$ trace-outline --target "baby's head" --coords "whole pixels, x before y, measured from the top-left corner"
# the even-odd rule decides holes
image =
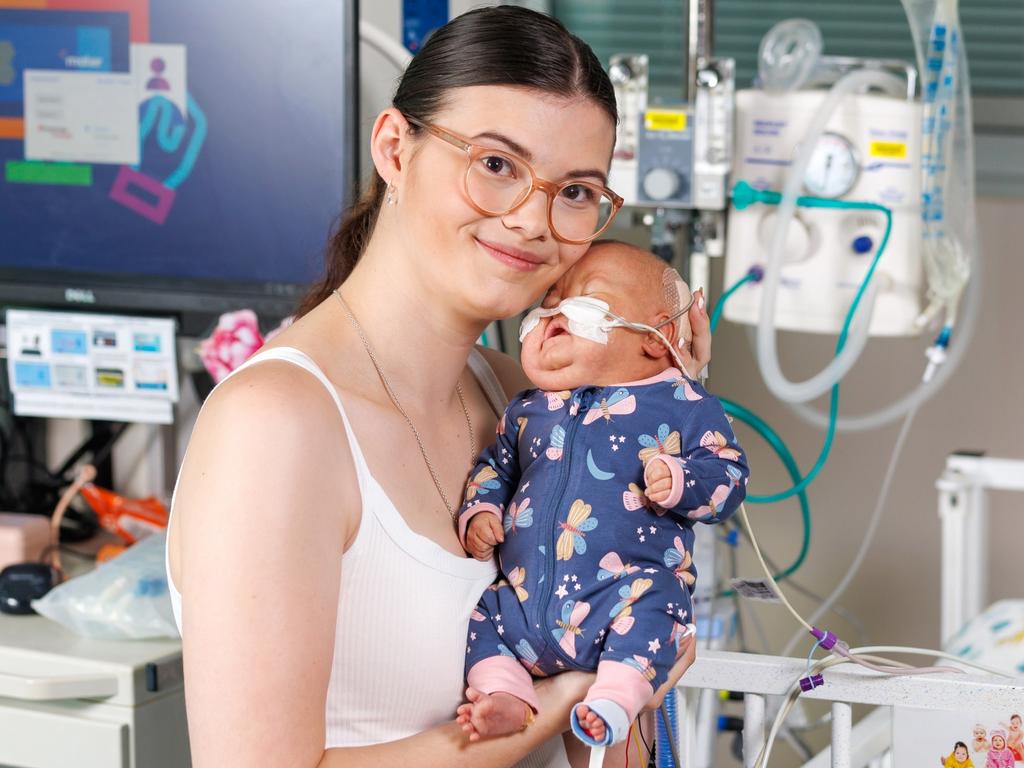
[[[994,750],[998,751],[1006,748],[1006,733],[1001,729],[996,729],[991,732],[991,745]]]
[[[655,375],[676,364],[670,352],[656,334],[619,327],[587,334],[588,338],[570,331],[570,319],[561,313],[538,317],[536,311],[524,321],[521,360],[525,373],[538,388],[551,391],[570,389],[586,385],[607,385],[644,379]],[[606,303],[611,313],[631,322],[658,328],[672,346],[690,340],[690,330],[685,311],[690,302],[690,290],[666,264],[648,251],[615,241],[599,241],[550,288],[541,306],[550,310],[569,297],[585,297]],[[596,315],[610,322],[611,318],[597,310]]]
[[[966,745],[962,742],[956,742],[954,748],[954,757],[959,762],[965,762],[968,757],[968,750]]]
[[[1020,714],[1013,714],[1010,719],[1010,731],[1017,731],[1021,729],[1021,724],[1022,722]]]

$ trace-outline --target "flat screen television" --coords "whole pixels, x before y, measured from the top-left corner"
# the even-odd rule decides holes
[[[321,269],[324,249],[334,222],[354,191],[357,177],[357,2],[347,0],[0,0],[0,306],[90,309],[107,312],[175,316],[184,335],[203,333],[221,312],[250,306],[268,323],[287,315]]]

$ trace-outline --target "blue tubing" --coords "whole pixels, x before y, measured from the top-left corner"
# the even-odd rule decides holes
[[[671,733],[666,729],[663,717],[660,712],[656,712],[656,754],[657,768],[680,768],[674,764],[672,747],[670,739],[675,739],[675,735],[678,731],[676,703],[677,692],[674,688],[668,692],[664,699],[664,705],[671,728]]]

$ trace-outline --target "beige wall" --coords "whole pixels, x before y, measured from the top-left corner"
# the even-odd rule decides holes
[[[977,209],[984,273],[981,315],[971,348],[954,377],[918,413],[901,458],[879,534],[864,567],[842,602],[864,619],[873,640],[933,646],[937,642],[939,615],[939,531],[934,484],[947,454],[958,449],[981,449],[992,455],[1024,459],[1024,410],[1019,383],[1023,374],[1019,286],[1024,279],[1024,262],[1019,255],[1024,239],[1024,200],[980,199]],[[823,592],[839,581],[861,542],[899,427],[895,425],[867,433],[840,433],[826,469],[809,491],[814,525],[811,554],[800,574],[802,583]],[[787,442],[803,469],[811,467],[824,435],[806,424],[770,396],[757,372],[745,333],[737,326],[724,322],[715,340],[712,389],[751,408],[775,427]],[[913,386],[924,366],[922,340],[872,340],[859,364],[843,384],[840,411],[856,414],[890,401]],[[992,549],[988,564],[994,598],[1024,596],[1024,497],[994,497]],[[799,514],[795,501],[768,507],[751,507],[752,522],[765,547],[781,563],[794,555],[798,544]],[[833,340],[806,335],[780,334],[780,356],[789,377],[808,376],[829,359]],[[738,431],[747,448],[752,468],[751,491],[765,494],[788,486],[787,476],[768,448],[741,426]],[[779,609],[761,611],[776,641],[788,637],[790,624]],[[757,574],[755,562],[743,553],[744,573]]]
[[[976,448],[994,456],[1024,459],[1024,405],[1021,401],[1024,375],[1020,287],[1024,282],[1024,200],[982,199],[977,207],[983,269],[983,290],[978,328],[966,358],[947,385],[918,412],[902,454],[875,543],[841,603],[864,622],[871,642],[936,648],[939,639],[940,533],[934,484],[950,451]],[[868,433],[838,435],[829,463],[809,491],[814,526],[810,555],[798,575],[800,583],[826,594],[841,580],[861,544],[899,428],[898,424]],[[769,394],[755,366],[746,334],[739,326],[724,322],[715,339],[710,389],[750,407],[781,434],[805,471],[814,463],[824,433],[807,425]],[[892,400],[912,387],[923,369],[923,340],[873,340],[842,388],[841,412],[860,414]],[[990,600],[1024,596],[1024,495],[994,494],[992,504],[992,543],[986,565],[991,581]],[[800,531],[798,506],[794,500],[768,507],[750,506],[751,522],[765,550],[779,563],[789,563],[797,552]],[[780,334],[782,368],[790,378],[806,378],[829,359],[834,340],[799,334]],[[770,450],[742,425],[736,431],[748,452],[752,473],[750,491],[764,495],[789,486],[788,476]],[[748,604],[764,621],[773,652],[777,652],[793,632],[794,624],[782,607]],[[827,625],[853,644],[859,639],[846,622],[829,615]],[[741,575],[758,576],[759,568],[746,548],[740,555]],[[808,614],[815,605],[800,595],[788,593],[799,611]],[[782,745],[777,751],[779,766],[799,764]],[[806,653],[811,644],[803,642],[797,653]]]

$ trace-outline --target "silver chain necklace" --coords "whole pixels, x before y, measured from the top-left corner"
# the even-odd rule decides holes
[[[421,438],[414,424],[400,403],[390,383],[385,375],[367,338],[360,324],[339,291],[335,289],[333,293],[339,300],[346,314],[354,327],[392,403],[404,419],[413,434],[436,489],[444,504],[453,522],[457,522],[457,510],[449,501],[436,472],[428,456]],[[460,381],[456,381],[456,391],[465,419],[469,436],[470,457],[469,465],[473,466],[476,456],[474,431],[465,401]]]

